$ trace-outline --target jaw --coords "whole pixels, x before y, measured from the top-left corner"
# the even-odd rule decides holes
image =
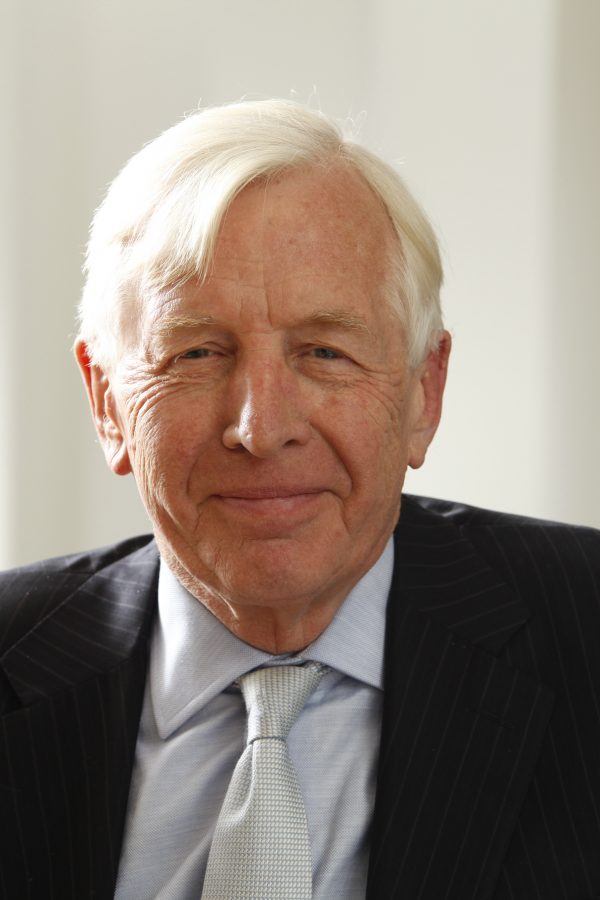
[[[231,631],[244,642],[271,653],[291,652],[302,649],[316,639],[329,624],[351,589],[374,563],[382,551],[389,535],[385,534],[360,567],[349,569],[348,564],[348,534],[329,534],[329,540],[322,537],[326,533],[319,530],[313,540],[307,542],[296,538],[275,538],[255,540],[238,540],[234,547],[230,544],[193,547],[167,538],[157,532],[157,540],[164,560],[184,587]]]

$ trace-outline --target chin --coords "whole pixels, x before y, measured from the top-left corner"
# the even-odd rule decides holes
[[[221,597],[233,606],[251,606],[275,609],[312,602],[322,594],[329,595],[335,576],[336,567],[334,559],[317,559],[317,551],[312,552],[304,547],[298,547],[294,541],[278,538],[245,543],[242,547],[229,553],[215,556],[212,571],[197,579],[193,593],[208,589],[210,593]],[[191,571],[192,575],[204,567],[199,566]]]

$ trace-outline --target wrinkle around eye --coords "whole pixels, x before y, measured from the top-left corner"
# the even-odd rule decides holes
[[[163,371],[165,379],[179,381],[208,382],[212,383],[215,379],[221,378],[223,374],[229,371],[234,361],[232,354],[219,348],[205,347],[188,349],[176,355],[165,363]]]
[[[184,352],[175,357],[175,361],[182,359],[196,359],[207,358],[214,355],[216,351],[205,347],[201,347],[199,348],[194,348]]]
[[[175,372],[191,372],[195,371],[199,372],[208,371],[216,366],[221,367],[226,361],[231,359],[232,354],[228,350],[217,347],[208,347],[193,347],[175,355],[171,358],[167,364],[166,369]]]
[[[302,368],[306,368],[308,371],[335,374],[340,374],[344,371],[353,371],[357,374],[365,368],[364,360],[352,353],[334,346],[322,345],[314,345],[299,354],[298,359]]]

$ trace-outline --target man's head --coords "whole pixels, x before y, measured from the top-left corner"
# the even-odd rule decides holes
[[[143,150],[119,176],[97,218],[91,240],[78,355],[107,459],[116,474],[134,473],[164,558],[188,589],[244,640],[276,652],[305,646],[324,629],[350,589],[378,558],[397,521],[406,466],[420,466],[439,419],[449,343],[440,326],[438,296],[440,273],[436,245],[425,219],[390,169],[363,151],[345,144],[327,120],[292,104],[271,102],[207,111],[182,123]]]
[[[302,167],[328,167],[344,161],[357,170],[383,202],[398,238],[393,248],[389,274],[390,300],[403,318],[409,342],[411,363],[420,362],[435,343],[442,326],[439,300],[442,272],[436,240],[425,216],[395,171],[379,158],[352,140],[345,139],[335,124],[324,115],[290,101],[275,100],[240,103],[201,111],[182,120],[135,154],[112,184],[92,223],[86,266],[87,277],[80,308],[80,333],[96,362],[108,363],[115,351],[122,307],[127,318],[129,302],[194,275],[201,278],[207,273],[222,218],[234,197],[250,183]]]

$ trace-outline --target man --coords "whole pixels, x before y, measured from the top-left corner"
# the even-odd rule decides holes
[[[255,670],[318,666],[320,680],[292,726],[286,746],[301,793],[314,898],[579,898],[600,896],[599,538],[594,532],[401,495],[406,467],[420,467],[439,421],[450,343],[439,314],[440,263],[431,228],[397,176],[380,160],[343,138],[325,117],[287,102],[264,101],[204,111],[183,121],[137,154],[115,181],[93,224],[76,353],[107,462],[116,475],[134,474],[155,534],[90,554],[52,561],[4,575],[1,585],[0,780],[3,790],[2,897],[197,898],[259,897],[248,889],[210,888],[229,780],[244,746],[246,711],[236,682]],[[248,869],[266,860],[267,883],[279,864],[267,841],[246,857]],[[287,881],[284,896],[308,896]],[[271,883],[258,896],[281,896]],[[246,864],[228,866],[243,880]]]

